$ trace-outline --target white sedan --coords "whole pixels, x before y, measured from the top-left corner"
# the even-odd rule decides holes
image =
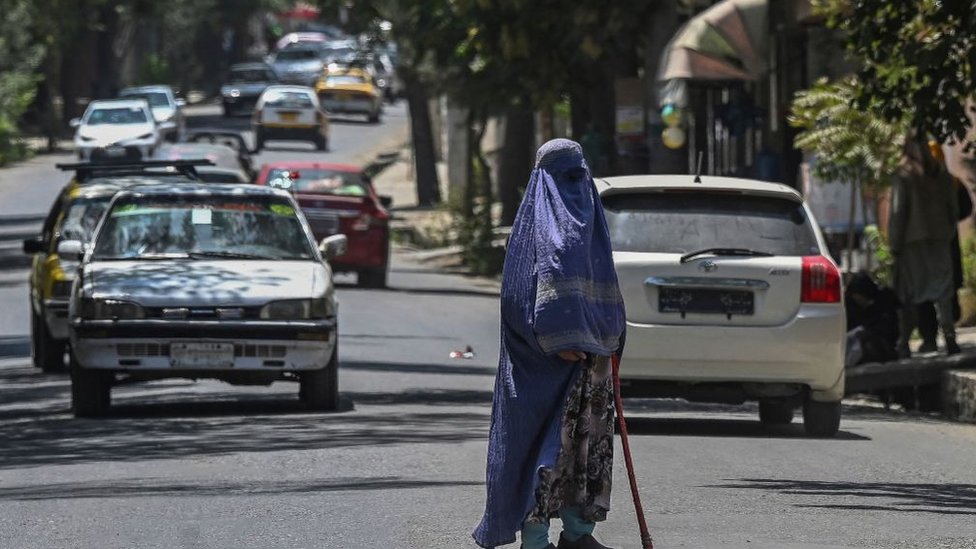
[[[839,428],[844,384],[845,317],[839,269],[827,254],[825,242],[809,209],[796,191],[783,185],[740,179],[703,176],[698,183],[690,175],[613,177],[597,181],[610,231],[616,268],[627,314],[626,344],[620,368],[624,396],[675,397],[708,402],[758,401],[760,420],[766,424],[790,424],[796,407],[802,407],[805,430],[815,436],[833,436]]]
[[[248,185],[180,184],[133,187],[118,194],[106,211],[81,264],[69,307],[71,352],[72,406],[77,416],[100,415],[110,406],[111,388],[118,380],[138,381],[166,378],[213,378],[236,384],[269,384],[278,380],[299,381],[301,399],[314,408],[332,410],[338,406],[337,366],[337,314],[332,272],[324,259],[345,253],[346,237],[336,234],[317,246],[295,200],[285,191]],[[82,253],[82,243],[65,241],[57,249],[63,256]]]
[[[74,143],[80,160],[91,160],[94,154],[108,159],[135,158],[149,159],[162,141],[162,134],[145,99],[116,99],[92,101],[83,116],[70,121],[70,125],[76,129]]]

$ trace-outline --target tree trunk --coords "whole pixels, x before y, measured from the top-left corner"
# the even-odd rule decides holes
[[[401,70],[401,76],[404,82],[405,92],[407,98],[411,122],[410,126],[416,167],[416,181],[418,205],[424,207],[433,206],[441,201],[440,188],[436,164],[436,155],[429,108],[429,98],[426,86],[411,70]]]
[[[859,186],[857,180],[849,182],[851,186],[850,205],[850,210],[848,222],[848,228],[846,248],[847,272],[852,274],[853,270],[853,257],[855,230],[857,207],[857,194]]]
[[[96,64],[95,87],[95,98],[110,98],[115,96],[118,90],[118,61],[115,48],[115,42],[119,27],[119,15],[114,3],[103,6],[98,9],[98,16],[99,28],[96,34]]]
[[[498,178],[499,198],[502,204],[501,225],[510,226],[514,222],[521,196],[520,187],[525,184],[528,175],[532,168],[535,125],[533,110],[523,107],[512,106],[508,109],[505,115],[504,140],[500,157]]]

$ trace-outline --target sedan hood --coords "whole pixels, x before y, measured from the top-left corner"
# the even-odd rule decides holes
[[[149,123],[142,123],[138,124],[119,124],[92,126],[85,126],[79,129],[78,136],[89,139],[102,144],[111,144],[123,141],[137,138],[153,131],[154,127]]]
[[[275,300],[319,297],[331,290],[331,278],[325,265],[316,261],[198,260],[159,260],[155,261],[113,261],[93,262],[86,267],[85,294],[97,298],[128,300],[149,307],[178,306],[259,306]]]

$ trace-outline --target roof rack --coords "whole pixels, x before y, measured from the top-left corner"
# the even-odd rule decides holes
[[[215,165],[210,159],[164,160],[147,160],[135,161],[126,159],[119,161],[108,161],[86,162],[55,164],[57,168],[63,171],[75,171],[78,179],[82,181],[101,176],[141,175],[150,174],[159,176],[180,175],[193,179],[198,180],[199,178],[195,169],[198,166],[211,166]],[[147,171],[154,168],[172,168],[174,172],[153,172]]]

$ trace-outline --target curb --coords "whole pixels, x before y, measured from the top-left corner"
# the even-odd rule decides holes
[[[948,418],[958,421],[976,424],[976,371],[953,370],[943,372],[941,392],[943,408],[943,414]]]

